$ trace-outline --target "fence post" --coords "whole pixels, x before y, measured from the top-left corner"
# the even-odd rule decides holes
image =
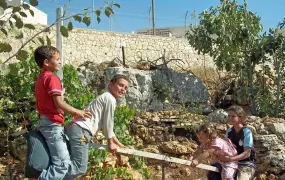
[[[64,66],[63,52],[62,48],[63,44],[63,39],[60,31],[60,27],[63,25],[63,21],[62,18],[63,14],[62,11],[63,13],[62,7],[58,7],[56,10],[57,21],[56,26],[56,48],[59,50],[60,54],[60,58],[61,62],[59,70],[57,73],[57,75],[60,79],[63,87],[63,64]]]
[[[125,58],[125,50],[123,45],[122,47],[122,53],[123,63],[123,67],[126,67]]]

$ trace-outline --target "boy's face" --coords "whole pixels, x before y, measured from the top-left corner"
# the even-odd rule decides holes
[[[120,98],[124,96],[125,95],[128,88],[128,81],[122,78],[120,79],[118,79],[115,83],[111,82],[109,83],[109,87],[110,91],[115,98]]]
[[[59,53],[55,52],[50,60],[46,59],[44,62],[44,64],[43,69],[46,70],[51,71],[49,72],[54,72],[58,71],[61,63],[60,58],[60,57]]]

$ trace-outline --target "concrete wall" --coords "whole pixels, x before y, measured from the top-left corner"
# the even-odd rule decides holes
[[[129,34],[83,29],[74,29],[69,33],[69,37],[63,39],[63,52],[64,62],[72,65],[77,66],[86,61],[93,61],[99,63],[106,61],[110,61],[116,58],[122,59],[122,45],[125,49],[126,65],[135,66],[139,60],[147,60],[151,61],[163,56],[164,49],[166,53],[166,59],[175,58],[179,58],[184,61],[183,68],[203,66],[213,67],[214,64],[211,58],[207,56],[198,55],[188,43],[187,40],[173,37],[163,37],[134,34]],[[37,26],[36,31],[32,31],[24,28],[24,38],[23,42],[36,33],[41,30],[45,26]],[[51,39],[54,46],[56,43],[56,36],[55,31],[53,28],[50,33],[43,34],[41,36],[45,38],[47,34]],[[12,43],[15,50],[21,44],[17,41],[11,41],[10,37],[10,43]],[[8,57],[7,54],[1,53],[0,58],[3,60]],[[40,44],[36,41],[36,44],[31,42],[28,46],[36,47]]]

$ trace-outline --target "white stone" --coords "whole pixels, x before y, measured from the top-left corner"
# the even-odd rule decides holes
[[[270,125],[269,128],[271,132],[277,135],[281,135],[285,133],[285,123],[274,123]]]

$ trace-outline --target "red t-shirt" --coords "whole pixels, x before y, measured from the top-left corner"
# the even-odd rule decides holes
[[[55,75],[51,72],[47,71],[43,71],[39,76],[36,82],[35,89],[36,105],[39,115],[44,115],[50,119],[51,121],[59,124],[63,124],[64,122],[64,117],[63,112],[61,109],[57,109],[53,101],[52,95],[53,96],[62,96],[63,92],[63,91],[60,79]]]

